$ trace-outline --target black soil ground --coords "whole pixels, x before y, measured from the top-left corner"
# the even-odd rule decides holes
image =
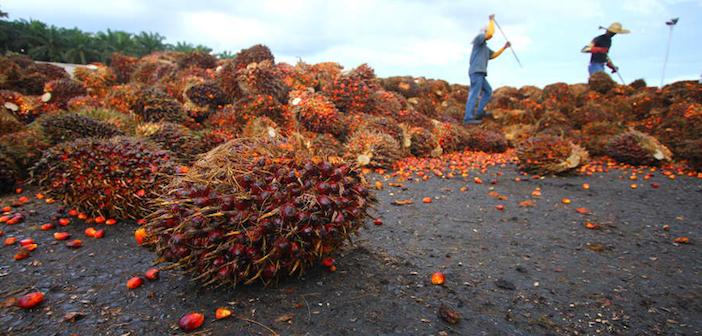
[[[0,222],[1,237],[32,238],[39,246],[27,259],[13,260],[19,244],[0,246],[0,335],[179,335],[178,320],[192,311],[206,315],[204,324],[191,335],[669,335],[697,335],[702,329],[702,179],[681,174],[671,178],[662,171],[641,170],[632,181],[633,169],[614,169],[589,175],[538,178],[520,174],[513,164],[476,169],[450,179],[430,174],[428,181],[402,180],[389,175],[369,174],[370,182],[381,181],[384,188],[375,191],[381,203],[372,214],[384,222],[376,226],[370,218],[365,229],[336,256],[338,270],[331,272],[321,265],[309,270],[303,278],[286,279],[273,286],[206,287],[179,274],[177,269],[163,270],[159,280],[146,282],[139,289],[127,289],[127,280],[155,266],[153,253],[137,244],[134,238],[135,222],[120,221],[114,225],[91,224],[59,212],[59,202],[49,204],[36,198],[37,188],[25,185],[22,193],[2,196],[0,205],[5,207],[25,195],[32,200],[12,210],[27,215],[21,223],[10,225]],[[11,299],[36,290],[45,294],[45,301],[34,309],[19,309]],[[84,242],[82,247],[73,250],[52,236],[56,231],[67,231]],[[458,311],[463,319],[457,324],[448,324],[437,315],[441,303]],[[72,223],[46,231],[39,229],[54,216],[70,218]],[[85,237],[84,230],[90,226],[106,229],[104,239]],[[223,306],[234,312],[231,318],[215,320],[215,309]],[[445,284],[433,285],[429,279],[434,272],[444,272]],[[395,201],[407,200],[413,204],[395,205]],[[686,236],[691,243],[674,242]],[[530,200],[534,206],[519,203]]]

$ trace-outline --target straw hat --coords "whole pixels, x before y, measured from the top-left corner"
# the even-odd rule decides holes
[[[616,23],[612,23],[608,28],[605,28],[608,31],[614,33],[622,34],[626,34],[630,33],[630,31],[625,29],[622,29],[622,27],[621,23],[615,22]],[[604,28],[605,27],[602,27],[600,28]]]

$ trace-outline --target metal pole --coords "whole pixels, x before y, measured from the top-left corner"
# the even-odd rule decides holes
[[[496,25],[502,34],[505,39],[505,40],[509,41],[504,32],[501,28],[498,22],[493,18],[494,21]],[[521,69],[522,67],[522,65],[517,56],[513,48],[511,46],[510,49],[512,52],[514,56],[520,67]]]
[[[677,22],[678,22],[679,18],[675,18],[665,23],[670,27],[669,37],[664,62],[662,73],[660,88],[662,88],[664,84],[665,69],[666,67],[669,53],[672,37],[673,28]]]

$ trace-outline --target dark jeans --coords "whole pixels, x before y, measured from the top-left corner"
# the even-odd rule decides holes
[[[471,119],[476,119],[476,117],[484,113],[483,110],[488,103],[492,94],[492,89],[486,79],[486,73],[474,73],[469,75],[470,81],[469,95],[467,100],[464,122]],[[480,96],[480,102],[475,113],[475,115],[473,112]]]

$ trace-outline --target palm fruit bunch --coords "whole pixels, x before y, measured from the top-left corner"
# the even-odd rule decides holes
[[[661,91],[662,96],[671,101],[676,102],[689,102],[702,104],[702,84],[695,80],[689,80],[687,81],[680,81],[664,86]]]
[[[478,128],[474,128],[466,132],[466,149],[474,151],[481,151],[489,153],[502,153],[506,151],[508,147],[507,140],[503,134],[495,131]]]
[[[163,150],[151,143],[134,137],[114,137],[109,139],[84,138],[62,143],[47,150],[39,161],[31,170],[32,181],[52,196],[86,214],[121,219],[129,218],[133,219],[142,218],[150,209],[150,199],[159,194],[169,177],[175,170],[175,164],[172,153]]]
[[[321,93],[329,98],[340,111],[346,113],[373,113],[375,105],[372,95],[377,89],[376,79],[372,69],[364,64],[349,72],[337,76],[330,82],[325,85]]]
[[[626,100],[627,105],[631,106],[631,114],[629,117],[630,120],[638,120],[647,118],[651,110],[662,107],[669,104],[655,88],[647,88],[640,92],[630,96]]]
[[[391,77],[380,80],[380,84],[386,91],[393,91],[398,93],[407,98],[417,97],[420,96],[422,90],[419,84],[411,77],[407,76],[403,77]]]
[[[264,116],[281,123],[285,121],[285,108],[278,99],[270,95],[250,95],[241,98],[235,102],[233,107],[235,119],[245,122],[259,116]]]
[[[575,102],[575,95],[571,91],[571,87],[564,83],[554,83],[544,87],[543,92],[543,99],[542,103],[541,103],[546,110],[560,110],[564,107]],[[587,85],[583,85],[584,90],[589,90],[589,86],[588,88]]]
[[[243,96],[237,77],[237,70],[236,65],[233,60],[225,60],[216,70],[215,76],[218,83],[221,89],[223,90],[228,101],[235,101]]]
[[[620,124],[618,123],[607,121],[601,121],[599,122],[594,122],[583,125],[580,130],[576,130],[573,134],[577,134],[581,144],[593,155],[605,155],[606,151],[605,148],[610,139],[624,130]]]
[[[320,91],[330,83],[334,81],[336,77],[340,76],[342,72],[343,68],[339,63],[331,62],[323,62],[312,65],[309,69],[310,73],[314,75],[318,84],[314,87],[315,91]]]
[[[443,151],[436,138],[432,132],[422,127],[412,127],[409,129],[410,139],[410,152],[413,156],[420,157],[435,157],[440,155]]]
[[[20,122],[29,123],[37,117],[37,112],[34,107],[34,103],[31,98],[14,91],[8,90],[0,90],[0,102],[5,109],[9,110]]]
[[[241,129],[241,135],[244,137],[260,139],[274,139],[283,135],[277,123],[270,118],[266,116],[256,116],[246,121],[243,125],[240,125]]]
[[[22,75],[22,70],[20,66],[10,58],[0,55],[0,89],[15,89],[20,82]]]
[[[113,126],[125,133],[134,134],[137,124],[135,120],[135,116],[130,112],[124,113],[107,108],[101,108],[88,108],[72,110],[71,112],[74,112],[86,117],[94,119]]]
[[[37,121],[41,127],[43,133],[51,145],[73,140],[79,138],[95,137],[100,138],[110,138],[124,133],[111,124],[104,122],[72,112],[61,114],[53,114],[45,115]]]
[[[372,95],[373,104],[375,107],[369,114],[385,116],[389,116],[391,117],[395,115],[400,111],[408,108],[408,104],[405,98],[396,92],[381,90],[376,90]]]
[[[339,251],[345,241],[362,227],[375,198],[367,189],[367,184],[357,167],[342,163],[335,163],[311,156],[286,144],[241,137],[228,142],[210,151],[193,165],[186,174],[173,180],[166,189],[159,208],[146,218],[144,242],[156,252],[159,261],[173,262],[194,278],[203,282],[205,286],[212,284],[250,284],[257,281],[267,284],[296,273],[302,275],[306,269]]]
[[[83,96],[87,94],[87,89],[82,83],[71,79],[61,79],[57,80],[53,80],[47,83],[44,88],[44,94],[42,97],[43,102],[52,104],[58,108],[65,109],[68,101],[72,98],[78,96]]]
[[[583,148],[562,137],[545,134],[541,134],[521,142],[516,148],[516,154],[519,161],[519,165],[520,169],[532,173],[544,175],[549,174],[563,174],[571,172],[576,172],[578,167],[586,164],[589,159],[588,151]]]
[[[607,73],[601,71],[593,74],[589,77],[588,82],[589,88],[592,90],[602,94],[606,94],[615,87],[618,86]]]
[[[464,128],[454,123],[440,122],[435,120],[431,122],[434,124],[433,132],[439,144],[443,149],[444,153],[448,153],[458,151],[463,151],[467,145],[467,134]]]
[[[363,129],[376,130],[387,134],[391,136],[400,144],[402,148],[409,147],[409,137],[405,135],[405,131],[398,122],[394,119],[390,117],[382,116],[374,116],[363,116],[364,121],[361,127]]]
[[[136,103],[145,87],[145,85],[138,83],[131,83],[112,87],[110,91],[104,99],[104,105],[109,108],[126,114],[132,113],[132,108],[137,107]]]
[[[165,122],[159,122],[157,123],[145,123],[138,126],[136,130],[136,134],[147,139],[152,142],[156,143],[159,147],[172,152],[185,163],[191,162],[195,159],[196,155],[205,151],[200,138],[190,129],[180,124]]]
[[[536,135],[538,132],[535,124],[528,123],[514,123],[507,126],[503,128],[504,135],[505,139],[510,147],[516,147],[520,143]]]
[[[194,118],[197,122],[202,122],[214,112],[222,108],[226,104],[227,100],[224,92],[215,81],[208,81],[206,82],[198,83],[194,83],[185,88],[183,92],[184,102],[185,100],[184,108],[190,117]]]
[[[698,172],[702,172],[702,140],[698,139],[685,142],[677,145],[675,154],[680,157],[685,158],[690,169],[694,170]]]
[[[579,128],[586,124],[594,122],[613,121],[617,120],[617,116],[614,111],[612,104],[605,101],[589,101],[585,104],[578,107],[571,113],[570,118],[574,123],[574,127]]]
[[[44,87],[47,82],[58,79],[67,79],[71,77],[63,68],[49,63],[37,63],[25,56],[12,56],[11,59],[21,66],[23,73],[16,87],[16,89],[28,95],[39,95],[43,94]]]
[[[157,87],[151,87],[147,86],[137,93],[138,98],[130,108],[140,120],[146,122],[154,122],[163,121],[178,122],[182,121],[186,116],[181,104],[170,95],[163,90]]]
[[[274,56],[268,47],[260,44],[258,44],[246,49],[242,49],[233,60],[235,70],[246,68],[250,63],[257,63],[265,60],[269,60],[273,65],[275,62]]]
[[[85,66],[78,66],[73,72],[74,78],[82,83],[86,87],[87,91],[90,96],[103,97],[106,95],[110,88],[116,84],[116,76],[114,72],[111,68],[99,63],[95,63]]]
[[[69,111],[76,111],[88,109],[97,109],[103,107],[103,100],[90,96],[78,96],[71,98],[67,103],[65,108]]]
[[[435,101],[430,98],[426,96],[416,97],[407,99],[410,107],[411,108],[417,111],[421,114],[431,119],[436,119],[439,117],[438,112],[438,105]]]
[[[316,133],[309,133],[308,135],[309,139],[304,143],[310,152],[317,156],[326,157],[335,156],[339,156],[343,154],[343,145],[334,135],[327,133],[322,134]]]
[[[517,108],[526,112],[526,118],[534,122],[541,116],[544,111],[544,105],[541,104],[540,100],[536,100],[531,98],[526,98],[519,101],[517,105]]]
[[[112,54],[110,61],[110,67],[115,75],[115,79],[117,83],[121,84],[125,84],[129,82],[134,71],[137,63],[137,59],[133,57],[123,55],[116,52]]]
[[[491,97],[490,101],[486,107],[487,110],[497,109],[497,108],[510,110],[517,108],[516,103],[520,100],[520,96],[519,90],[513,87],[505,86],[496,89]]]
[[[245,95],[268,95],[273,97],[279,102],[283,103],[287,101],[290,88],[283,80],[282,75],[279,70],[271,60],[264,60],[259,62],[250,64],[244,68],[238,70],[236,76],[241,92]]]
[[[138,61],[133,72],[132,72],[130,81],[153,85],[157,84],[161,80],[166,77],[175,76],[178,70],[177,65],[170,61],[144,57]]]
[[[344,157],[351,162],[355,162],[360,165],[372,168],[391,168],[397,159],[401,158],[401,148],[398,142],[391,136],[385,133],[375,130],[358,130],[350,135],[346,141]]]
[[[651,136],[635,130],[630,131],[616,135],[607,142],[605,149],[607,155],[619,162],[637,166],[642,165],[658,165],[662,162],[671,160],[672,153],[667,147],[663,145],[655,138]]]
[[[309,88],[318,88],[319,83],[311,69],[310,65],[301,60],[293,67],[284,63],[278,63],[277,65],[283,77],[283,81],[293,90],[305,90]]]
[[[568,116],[561,112],[556,110],[546,110],[537,121],[537,127],[541,130],[555,130],[564,132],[568,132],[573,129],[573,122]]]
[[[416,127],[421,127],[429,129],[433,129],[434,126],[430,119],[417,111],[412,109],[404,109],[406,110],[401,110],[396,114],[391,116],[399,123],[404,124],[410,125]]]
[[[630,87],[636,91],[640,91],[646,88],[647,86],[647,84],[645,80],[641,78],[636,80],[629,84]]]
[[[0,194],[6,193],[12,191],[16,182],[19,178],[19,174],[17,166],[13,159],[8,155],[6,153],[7,150],[5,145],[0,144]]]
[[[236,133],[223,129],[217,128],[212,129],[206,129],[199,132],[200,139],[203,153],[208,151],[224,143],[233,139],[237,138]]]
[[[20,178],[25,178],[27,170],[35,164],[41,157],[44,150],[48,149],[49,145],[45,142],[45,138],[38,132],[30,128],[5,134],[0,133],[0,146],[4,146],[5,154],[13,160],[19,169]]]
[[[462,121],[465,115],[465,109],[466,101],[462,101],[457,99],[456,97],[452,95],[446,100],[440,103],[437,107],[439,113],[445,114],[451,117]],[[493,112],[498,109],[490,110],[497,119],[497,113]]]
[[[11,133],[21,131],[25,129],[25,125],[21,122],[13,115],[11,114],[10,110],[0,106],[0,135],[8,134]]]
[[[343,138],[348,131],[349,126],[342,119],[339,112],[333,103],[326,97],[317,93],[305,90],[303,91],[294,91],[290,92],[289,108],[285,113],[285,118],[289,120],[294,120],[298,122],[308,131],[319,133],[330,133],[337,137]]]
[[[196,67],[204,69],[214,69],[217,65],[217,58],[211,54],[197,51],[191,51],[186,55],[178,61],[178,68],[182,69],[190,67]]]

